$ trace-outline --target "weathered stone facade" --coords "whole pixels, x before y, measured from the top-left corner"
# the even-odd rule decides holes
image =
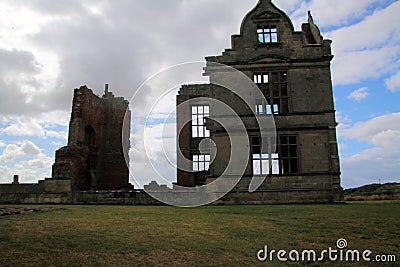
[[[291,20],[269,0],[260,0],[258,4],[243,20],[240,35],[232,35],[232,47],[219,56],[207,57],[206,75],[210,77],[210,84],[198,85],[186,85],[181,88],[177,97],[177,106],[191,99],[192,105],[180,106],[177,110],[177,128],[181,130],[178,137],[179,149],[186,158],[194,161],[193,173],[177,169],[177,184],[183,186],[197,186],[212,182],[223,174],[230,156],[230,142],[229,137],[220,124],[197,121],[208,115],[213,118],[213,108],[203,101],[197,103],[195,98],[208,97],[221,101],[234,109],[245,125],[251,147],[246,170],[237,188],[222,200],[229,203],[278,203],[301,202],[327,202],[341,199],[340,171],[336,131],[335,111],[334,107],[330,66],[333,58],[331,51],[331,41],[323,39],[309,12],[308,23],[304,23],[301,31],[295,31]],[[222,71],[213,66],[213,62],[224,64],[242,72],[255,82],[268,102],[258,102],[254,99],[253,106],[249,107],[236,95],[213,83]],[[259,145],[260,130],[255,121],[256,116],[274,115],[277,133],[276,152],[268,156],[261,152]],[[199,146],[200,142],[209,136],[217,146],[216,158],[210,165],[208,151],[200,153]],[[249,193],[249,186],[252,176],[267,175],[265,182],[253,193]],[[178,167],[182,167],[183,161],[178,156]],[[272,162],[266,170],[261,168],[268,165],[267,161]]]
[[[53,173],[52,177],[57,180],[72,180],[72,191],[99,190],[115,190],[128,188],[129,184],[129,170],[124,155],[128,159],[130,124],[130,112],[128,109],[129,103],[121,97],[115,98],[111,92],[108,92],[108,85],[106,85],[105,93],[102,98],[94,95],[92,91],[85,86],[74,90],[74,96],[69,131],[68,145],[56,151],[56,159],[53,168]],[[123,129],[124,120],[128,121],[125,128]],[[123,131],[125,131],[125,138],[123,142]]]

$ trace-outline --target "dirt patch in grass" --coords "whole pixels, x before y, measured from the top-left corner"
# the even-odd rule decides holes
[[[0,216],[4,216],[17,215],[28,213],[43,212],[51,211],[57,209],[54,207],[39,207],[35,208],[25,207],[0,207]]]

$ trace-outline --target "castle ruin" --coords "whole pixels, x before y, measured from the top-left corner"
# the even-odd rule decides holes
[[[177,127],[182,130],[177,138],[182,154],[193,163],[191,171],[177,169],[177,185],[188,187],[201,186],[212,182],[223,173],[229,153],[225,148],[230,147],[229,137],[221,126],[205,119],[217,115],[209,103],[197,100],[203,97],[211,97],[233,107],[245,126],[250,147],[247,166],[242,179],[236,187],[217,203],[239,204],[295,203],[336,201],[341,199],[340,171],[336,130],[336,124],[330,66],[333,56],[331,52],[331,41],[323,38],[310,13],[307,23],[302,24],[302,31],[295,31],[290,18],[269,0],[260,0],[256,7],[244,18],[239,35],[232,35],[232,47],[218,56],[207,57],[206,75],[210,77],[210,84],[182,86],[177,97],[177,106],[190,99],[191,105],[177,108]],[[123,129],[122,124],[131,120],[127,101],[120,97],[114,97],[107,85],[103,97],[96,96],[88,87],[75,88],[69,130],[68,145],[56,151],[56,156],[52,171],[52,177],[35,184],[19,184],[17,176],[12,184],[0,185],[0,203],[152,204],[160,204],[141,190],[134,190],[129,183],[129,169],[126,161],[129,145],[129,126]],[[254,98],[251,106],[246,106],[238,96],[213,83],[219,71],[212,63],[224,64],[241,72],[255,83],[263,95],[262,99]],[[273,116],[276,124],[276,151],[268,154],[262,151],[260,132],[255,123],[256,117]],[[255,192],[249,192],[249,184],[254,176],[266,176],[265,180]],[[200,151],[199,144],[205,139],[211,139],[218,149],[215,156],[210,149]],[[184,163],[178,158],[178,167]],[[211,162],[212,155],[216,160]]]
[[[128,153],[129,149],[130,119],[129,103],[121,97],[114,97],[112,93],[108,91],[108,85],[106,86],[104,94],[102,97],[95,96],[92,91],[85,86],[75,89],[70,123],[69,128],[68,145],[56,151],[56,157],[52,172],[52,178],[60,180],[71,180],[72,184],[72,190],[76,191],[97,190],[115,190],[128,188],[129,180],[129,169],[126,161],[129,157]],[[123,129],[123,124],[126,120],[126,127]],[[123,130],[126,138],[122,141],[123,135]]]

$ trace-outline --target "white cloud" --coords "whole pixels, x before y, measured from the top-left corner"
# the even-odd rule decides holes
[[[370,49],[375,49],[384,46],[392,46],[400,40],[400,29],[396,26],[400,24],[400,17],[397,15],[400,11],[400,3],[398,1],[381,10],[377,10],[371,15],[366,17],[358,23],[345,27],[340,28],[332,32],[326,33],[327,37],[334,40],[334,49],[338,51],[350,51]],[[331,3],[335,4],[337,3],[333,2]]]
[[[50,112],[42,113],[33,117],[31,116],[10,115],[6,116],[0,116],[0,121],[7,125],[2,130],[0,127],[0,133],[11,136],[22,136],[29,137],[27,136],[45,137],[49,137],[61,139],[66,139],[67,132],[63,131],[56,131],[52,128],[61,127],[67,127],[69,119],[69,115],[67,112],[59,111],[52,111]]]
[[[6,135],[13,136],[37,136],[41,137],[44,136],[45,131],[44,133],[43,127],[38,123],[30,120],[20,121],[22,120],[17,120],[5,128],[0,130],[1,133]]]
[[[400,70],[398,73],[385,80],[385,82],[390,91],[395,92],[400,90]]]
[[[22,151],[26,154],[24,155],[31,156],[36,156],[41,154],[41,150],[33,143],[29,141],[27,141],[23,143],[21,149],[22,147]]]
[[[9,144],[11,145],[7,145],[0,156],[0,162],[4,163],[13,161],[18,157],[23,156],[25,155],[21,149],[21,148],[14,144]]]
[[[365,149],[354,155],[342,159],[343,183],[345,187],[358,186],[362,184],[372,183],[377,182],[380,178],[383,182],[396,181],[400,181],[400,113],[393,113],[371,119],[369,121],[357,123],[351,128],[342,130],[340,133],[345,139],[354,139],[360,142],[366,142],[374,147]]]
[[[51,170],[51,166],[53,162],[53,161],[51,158],[42,156],[41,157],[25,161],[19,163],[14,166],[14,168],[19,169],[27,168],[28,169],[43,169],[47,171],[47,173],[50,168]],[[36,178],[42,179],[45,177],[38,177]]]
[[[0,183],[11,183],[15,174],[19,175],[20,179],[20,183],[37,183],[37,181],[51,176],[51,169],[52,159],[48,157],[42,156],[41,157],[34,159],[23,161],[10,166],[4,165],[0,165]]]
[[[339,26],[348,25],[353,21],[363,16],[368,12],[367,8],[373,3],[377,0],[360,0],[356,1],[338,0],[334,1],[326,0],[312,0],[310,1],[302,1],[301,5],[297,7],[295,13],[294,11],[292,15],[294,21],[299,25],[307,19],[307,11],[310,10],[312,11],[315,21],[320,27]]]
[[[15,114],[23,112],[30,107],[34,110],[38,110],[38,106],[32,106],[32,97],[37,91],[40,86],[40,82],[35,78],[42,70],[38,65],[33,54],[27,51],[15,50],[17,49],[9,50],[0,49],[0,56],[2,59],[0,62],[0,89],[2,93],[2,97],[0,99],[0,112],[4,114],[14,113]]]
[[[0,147],[3,147],[7,145],[3,142],[1,141],[0,141]]]
[[[60,147],[66,144],[63,143],[58,141],[59,142],[52,141],[50,144],[57,147]]]
[[[23,141],[22,143],[16,144],[10,144],[5,147],[1,155],[0,156],[0,162],[6,163],[15,161],[16,159],[24,157],[31,157],[38,156],[42,154],[41,150],[32,142],[30,141]]]
[[[350,99],[357,101],[360,101],[364,99],[369,96],[368,88],[367,87],[363,87],[363,88],[358,89],[354,91],[350,94],[349,94],[347,98]]]
[[[3,37],[1,46],[3,47],[12,48],[17,46],[20,47],[26,44],[25,38],[27,34],[31,34],[38,33],[43,25],[49,22],[51,16],[46,16],[35,11],[26,6],[27,3],[22,4],[21,2],[17,1],[0,1],[0,10],[2,10],[0,18],[0,35]],[[19,16],[15,16],[16,13]]]
[[[400,56],[400,46],[394,46],[392,47],[385,47],[373,50],[352,51],[348,52],[344,51],[338,52],[336,57],[333,62],[332,73],[334,84],[338,85],[353,84],[371,78],[378,78],[385,74],[390,72],[399,67],[396,60],[394,60]]]
[[[0,167],[0,182],[10,183],[14,174],[20,175],[20,181],[26,183],[32,183],[44,178],[50,176],[53,159],[45,155],[37,145],[30,141],[24,139],[24,141],[6,145],[6,146],[0,156],[0,163],[4,163]]]
[[[144,135],[143,132],[144,128],[142,125],[131,137],[130,168],[135,180],[135,185],[140,187],[147,184],[153,180],[155,180],[160,184],[171,184],[176,181],[176,135],[175,131],[176,125],[175,123],[167,123],[147,127]]]
[[[66,139],[64,140],[68,139],[68,133],[66,132],[49,131],[46,131],[46,137],[50,137],[58,139]]]
[[[289,14],[290,13],[294,10],[295,10],[300,7],[300,6],[303,1],[304,0],[294,0],[290,1],[284,0],[275,0],[274,2],[278,8],[282,9],[283,10]],[[306,13],[302,14],[305,16]]]
[[[338,129],[345,129],[351,126],[352,121],[348,115],[344,115],[340,112],[337,112],[336,115],[336,119],[339,124],[338,127]]]
[[[368,121],[356,123],[353,127],[348,129],[344,129],[342,132],[343,137],[351,139],[356,139],[370,143],[372,139],[371,138],[386,130],[393,130],[400,131],[400,113],[393,113],[377,117],[376,117]]]
[[[398,1],[383,9],[375,11],[374,13],[356,24],[341,28],[325,34],[325,37],[333,40],[333,52],[335,56],[333,63],[333,79],[335,84],[339,85],[355,83],[370,78],[378,78],[386,74],[398,69],[400,56],[400,48],[398,44],[400,40],[400,29],[396,26],[400,24],[400,17],[396,14],[400,14],[400,2]],[[350,1],[354,3],[359,1]]]

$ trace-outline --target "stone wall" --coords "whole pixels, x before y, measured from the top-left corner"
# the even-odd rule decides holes
[[[126,159],[128,160],[130,123],[130,112],[128,108],[128,101],[120,97],[114,97],[112,93],[108,92],[108,85],[102,98],[97,96],[85,86],[82,87],[74,90],[74,95],[69,130],[68,145],[56,151],[56,159],[54,164],[52,178],[61,180],[70,179],[72,182],[72,189],[75,191],[82,191],[91,189],[98,190],[115,190],[129,188],[129,171]],[[124,122],[127,122],[125,129],[123,127]]]
[[[150,196],[144,190],[127,191],[110,191],[88,192],[64,192],[66,193],[35,192],[33,185],[26,185],[24,189],[20,188],[16,190],[4,185],[0,185],[0,204],[64,204],[68,205],[72,204],[77,205],[164,205]],[[267,204],[304,203],[325,203],[332,202],[332,193],[329,189],[325,190],[300,190],[259,191],[254,193],[244,192],[232,192],[220,199],[210,205],[244,205]],[[336,201],[340,200],[339,196],[342,192],[334,192]]]
[[[247,135],[249,139],[250,151],[244,176],[237,187],[237,192],[228,194],[223,202],[229,202],[235,199],[234,203],[261,203],[324,202],[336,200],[341,198],[340,166],[336,133],[336,123],[330,67],[333,56],[331,52],[331,41],[323,38],[310,13],[308,14],[308,23],[303,24],[302,31],[296,31],[289,17],[269,0],[262,0],[243,20],[239,35],[232,36],[232,47],[224,51],[221,55],[208,57],[204,75],[210,77],[210,84],[198,85],[186,85],[181,88],[177,97],[177,106],[188,100],[193,104],[200,97],[208,97],[221,101],[233,109],[245,126]],[[261,105],[266,111],[266,105],[279,107],[273,114],[277,135],[277,147],[275,155],[279,170],[272,170],[256,193],[248,194],[248,186],[253,175],[260,175],[253,165],[260,163],[252,158],[258,156],[257,148],[260,131],[256,118],[272,114],[256,111]],[[224,173],[229,162],[232,144],[230,138],[221,124],[211,122],[213,118],[223,118],[228,119],[233,116],[215,111],[219,108],[215,105],[210,108],[210,119],[207,127],[217,148],[215,160],[211,163],[207,176],[207,183],[212,182]],[[180,149],[185,157],[190,160],[193,155],[199,154],[199,144],[202,138],[191,138],[190,123],[191,104],[180,106],[177,113],[177,119]],[[259,102],[259,96],[250,88],[240,96],[218,85],[223,80],[226,87],[239,83],[238,79],[228,70],[215,63],[227,65],[243,73],[252,81],[254,77],[258,78],[256,91],[265,97],[269,104]],[[196,186],[196,173],[178,170],[178,185],[189,186]],[[290,153],[284,149],[289,149],[288,143],[280,141],[290,137],[294,139]],[[272,34],[272,28],[275,32],[275,39],[261,40]],[[191,168],[181,164],[185,161],[178,158],[178,167]],[[249,107],[242,99],[246,99],[255,104]],[[188,124],[180,131],[183,122]]]

